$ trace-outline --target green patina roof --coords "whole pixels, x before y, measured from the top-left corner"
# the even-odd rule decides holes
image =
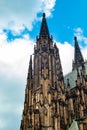
[[[73,120],[73,121],[69,129],[70,130],[79,130],[78,126],[77,121]]]
[[[68,74],[64,77],[64,81],[66,88],[67,86],[67,79],[69,79],[69,81],[71,88],[75,87],[76,86],[77,74],[77,70],[74,70]],[[79,71],[80,76],[81,74],[82,67],[79,67],[78,69]],[[85,63],[84,66],[85,64],[86,73],[87,75],[87,62],[85,62]]]

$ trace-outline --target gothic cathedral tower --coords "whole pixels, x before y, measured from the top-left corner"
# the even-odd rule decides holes
[[[49,32],[45,16],[45,13],[43,13],[43,15],[41,27],[39,36],[36,40],[36,45],[34,48],[34,58],[30,57],[29,69],[28,74],[27,81],[27,85],[25,91],[25,98],[23,114],[21,124],[20,130],[66,130],[67,128],[67,116],[65,98],[65,94],[64,81],[61,64],[59,53],[59,51],[56,45],[57,44],[53,44],[53,40],[49,33]]]

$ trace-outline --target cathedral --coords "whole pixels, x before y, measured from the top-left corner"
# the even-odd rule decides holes
[[[21,121],[20,130],[70,130],[70,127],[74,119],[77,123],[78,127],[79,130],[87,130],[87,74],[87,63],[84,59],[81,52],[77,39],[77,37],[74,37],[75,46],[74,47],[74,60],[72,64],[72,72],[71,72],[65,76],[63,74],[60,56],[59,54],[59,50],[57,47],[56,43],[53,42],[53,39],[49,32],[48,25],[47,25],[45,13],[43,13],[42,21],[39,35],[36,39],[36,44],[34,47],[34,51],[33,55],[30,56],[29,69],[28,68],[27,84],[25,90],[25,95],[24,108]],[[76,129],[71,129],[74,130],[78,130]]]

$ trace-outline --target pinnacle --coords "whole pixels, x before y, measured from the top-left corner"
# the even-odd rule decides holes
[[[46,15],[44,14],[46,13],[43,13],[43,17],[44,19]]]
[[[43,15],[41,26],[40,32],[39,36],[42,37],[49,37],[49,32],[46,20],[46,16],[44,12]]]
[[[80,65],[81,67],[84,62],[84,60],[79,46],[76,35],[74,38],[75,42],[75,44],[74,51],[75,49],[74,54],[74,62],[75,68],[72,69],[74,69],[79,67]]]

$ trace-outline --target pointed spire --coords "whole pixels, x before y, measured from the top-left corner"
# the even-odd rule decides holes
[[[32,54],[30,57],[29,68],[28,73],[28,77],[26,78],[31,79],[32,79]]]
[[[43,15],[41,27],[39,37],[49,37],[49,35],[50,37],[49,32],[46,20],[45,13],[43,13]]]
[[[74,37],[75,43],[75,48],[73,49],[75,49],[74,53],[74,57],[73,70],[78,68],[78,67],[83,65],[84,64],[84,60],[79,46],[77,39],[77,37]]]

